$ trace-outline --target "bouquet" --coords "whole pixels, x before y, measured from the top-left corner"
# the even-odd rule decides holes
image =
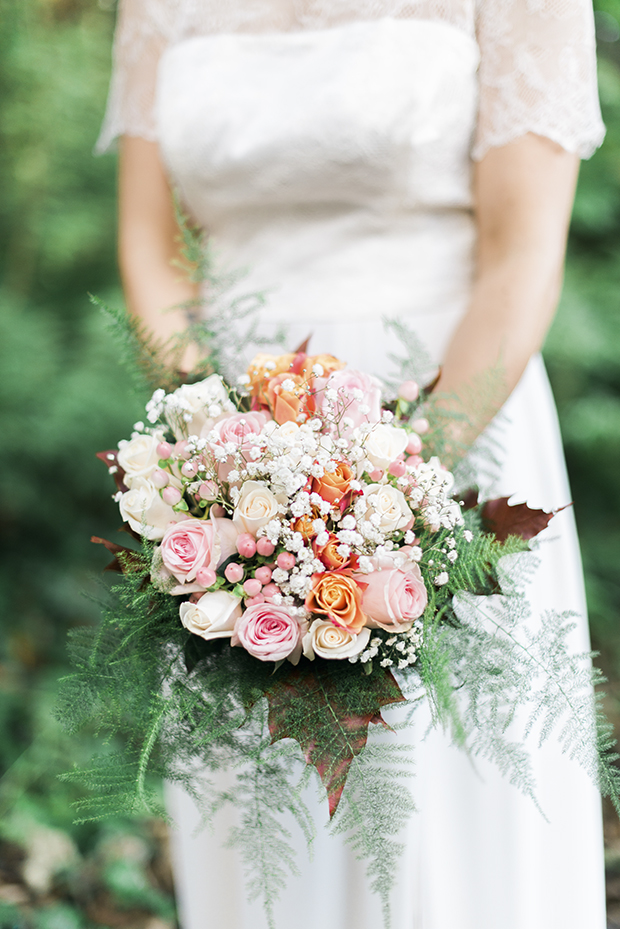
[[[347,835],[358,854],[368,856],[371,884],[383,897],[387,923],[392,865],[399,852],[398,830],[412,806],[407,753],[391,736],[383,711],[392,704],[403,704],[400,726],[424,696],[434,718],[465,750],[496,760],[513,782],[535,797],[525,746],[507,734],[519,705],[531,706],[526,730],[540,723],[542,739],[555,728],[566,749],[587,765],[603,792],[618,795],[609,728],[600,723],[587,656],[572,656],[565,644],[570,618],[550,615],[535,636],[523,626],[529,607],[513,578],[531,567],[530,542],[554,515],[503,499],[481,503],[474,492],[455,494],[454,477],[429,450],[434,428],[427,397],[414,380],[405,380],[392,395],[377,379],[329,355],[309,356],[304,350],[280,355],[258,354],[233,386],[215,372],[196,383],[155,391],[130,439],[99,455],[116,481],[116,499],[125,528],[142,547],[126,547],[94,537],[116,556],[111,566],[122,574],[97,636],[78,630],[72,647],[77,671],[67,684],[63,713],[74,729],[93,719],[102,730],[125,737],[122,750],[105,752],[81,777],[93,790],[81,803],[84,818],[157,805],[148,772],[181,782],[210,817],[225,801],[238,804],[242,825],[232,837],[241,847],[252,895],[262,894],[269,914],[285,869],[287,832],[280,815],[290,810],[311,841],[313,827],[304,800],[304,764],[319,773],[335,829]],[[237,774],[225,793],[204,786],[208,773],[224,766]],[[386,735],[375,744],[368,738],[370,725]]]

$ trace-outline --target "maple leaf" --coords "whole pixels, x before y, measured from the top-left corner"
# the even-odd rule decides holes
[[[105,571],[114,571],[126,574],[142,568],[145,566],[144,558],[141,553],[105,539],[92,535],[91,540],[92,543],[104,545],[109,552],[115,556],[113,560],[106,566]]]
[[[300,744],[307,763],[312,765],[317,769],[328,795],[330,818],[334,815],[339,803],[352,761],[366,746],[369,723],[387,725],[381,715],[382,706],[405,701],[400,689],[390,670],[382,669],[367,677],[362,677],[358,669],[344,676],[317,663],[311,667],[300,665],[268,688],[266,694],[269,705],[268,721],[272,744],[281,739],[292,738]]]
[[[481,512],[483,523],[485,530],[494,534],[498,541],[502,542],[512,535],[518,536],[525,540],[533,538],[546,528],[554,515],[566,508],[566,506],[554,511],[548,512],[541,509],[532,509],[525,503],[509,505],[509,497],[504,497],[488,501],[483,506]]]

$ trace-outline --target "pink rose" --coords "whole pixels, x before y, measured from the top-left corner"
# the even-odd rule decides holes
[[[307,623],[301,624],[298,619],[290,615],[286,607],[265,602],[249,606],[236,622],[231,642],[232,646],[241,645],[252,655],[262,661],[280,661],[287,658],[294,664],[299,663],[302,647],[302,637],[306,630]]]
[[[212,517],[207,520],[191,518],[171,526],[166,531],[161,542],[161,555],[165,568],[183,585],[187,585],[196,580],[197,573],[204,568],[216,569],[220,564],[236,552],[236,540],[238,531],[231,520]],[[192,589],[198,589],[193,584]]]
[[[214,425],[213,430],[219,437],[219,442],[223,445],[229,442],[233,443],[241,450],[251,447],[249,437],[259,435],[265,425],[271,418],[268,414],[261,412],[240,412],[226,417]]]
[[[379,381],[375,378],[363,372],[353,369],[345,368],[332,373],[325,383],[325,390],[334,389],[337,393],[336,409],[340,412],[346,404],[345,416],[352,420],[355,428],[364,423],[378,423],[381,418],[381,389]],[[326,402],[325,391],[320,391],[316,397],[324,411]],[[358,391],[362,391],[363,399],[358,399],[355,395]]]
[[[404,567],[381,570],[355,577],[366,585],[363,591],[362,608],[367,617],[367,624],[372,628],[380,628],[393,633],[406,632],[415,620],[423,614],[427,603],[427,592],[418,565],[408,562]]]

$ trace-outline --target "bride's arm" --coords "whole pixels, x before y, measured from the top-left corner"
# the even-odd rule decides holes
[[[561,290],[566,241],[579,164],[579,158],[545,138],[530,134],[504,146],[491,149],[475,167],[474,191],[478,238],[476,269],[470,306],[450,341],[437,390],[455,395],[469,406],[471,394],[483,389],[485,379],[493,383],[494,397],[482,415],[485,421],[499,408],[518,382],[532,354],[540,349],[554,314]],[[487,422],[475,422],[474,430],[479,431]]]
[[[119,182],[119,262],[126,301],[130,312],[138,316],[157,337],[166,340],[187,327],[187,318],[183,309],[171,309],[197,297],[197,286],[189,281],[173,262],[180,260],[179,234],[170,187],[160,160],[157,144],[140,138],[123,136],[120,143]]]

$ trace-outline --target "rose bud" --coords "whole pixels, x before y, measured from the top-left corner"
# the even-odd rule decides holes
[[[398,460],[391,462],[388,468],[389,473],[398,478],[403,476],[406,472],[406,466],[404,460]]]
[[[165,460],[171,457],[172,453],[172,446],[167,441],[162,441],[156,446],[156,451],[160,459]]]
[[[255,578],[249,578],[244,582],[243,587],[244,592],[251,598],[254,598],[261,593],[262,586],[260,581]]]
[[[428,420],[424,418],[414,420],[411,424],[411,426],[416,433],[421,434],[425,434],[429,429],[429,425]]]
[[[230,583],[235,584],[242,580],[244,573],[242,566],[237,563],[233,562],[226,566],[224,573],[226,578]]]
[[[206,567],[199,569],[196,575],[196,580],[198,584],[207,588],[212,586],[217,581],[217,576],[214,570]]]
[[[181,469],[182,473],[185,477],[191,478],[195,477],[198,469],[196,463],[191,461],[186,461],[183,465]]]
[[[262,538],[258,539],[256,545],[258,554],[264,557],[270,556],[275,550],[275,545],[270,540],[265,537],[260,537]]]
[[[165,470],[158,468],[153,472],[151,478],[152,482],[156,488],[161,489],[167,486],[169,482],[170,476]]]
[[[422,448],[422,442],[419,436],[415,432],[409,436],[408,442],[406,448],[406,452],[410,455],[418,455]]]
[[[276,561],[279,568],[285,571],[289,571],[295,566],[296,562],[295,556],[289,552],[284,552],[279,554]]]
[[[167,485],[163,490],[161,496],[165,503],[171,506],[175,505],[181,500],[182,496],[181,492],[177,488],[173,486]]]
[[[270,583],[272,575],[272,571],[269,567],[265,566],[261,566],[254,572],[254,576],[262,585],[266,585]]]
[[[249,533],[240,533],[236,541],[237,552],[238,551],[242,558],[250,558],[255,555],[257,548],[256,542],[253,536]]]
[[[401,384],[398,390],[398,397],[407,402],[415,402],[419,395],[419,386],[414,380],[407,380]]]

